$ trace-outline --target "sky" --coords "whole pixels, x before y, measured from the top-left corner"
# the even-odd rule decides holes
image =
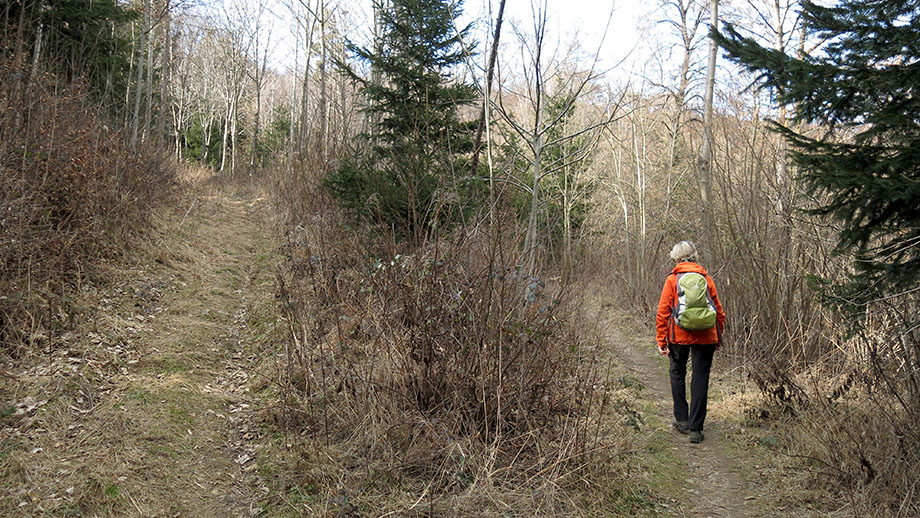
[[[611,68],[625,58],[641,54],[642,17],[649,12],[648,2],[639,0],[546,0],[547,18],[547,36],[567,43],[576,37],[586,52],[593,53],[600,49],[600,59]],[[539,0],[532,2],[525,0],[507,0],[505,16],[506,21],[532,32],[533,8],[539,8]],[[497,14],[499,0],[466,0],[466,15],[488,20],[489,6],[491,2],[492,18]],[[514,36],[503,29],[503,39]]]
[[[642,46],[642,42],[648,40],[642,36],[643,16],[647,16],[657,0],[546,0],[547,16],[547,42],[550,46],[567,44],[576,39],[580,42],[583,52],[592,55],[599,50],[600,66],[618,75],[627,74],[641,64],[643,57],[649,55],[648,49]],[[506,44],[516,43],[513,28],[532,34],[533,29],[531,0],[506,0],[505,21],[502,31],[502,42]],[[490,31],[485,20],[494,19],[499,5],[499,0],[465,0],[461,23],[478,22],[473,35],[480,43],[491,39]],[[291,22],[281,19],[278,28],[286,36],[276,35],[274,64],[279,71],[291,67],[293,53],[293,35],[285,26],[292,27]],[[354,28],[366,27],[361,32],[368,33],[368,20],[371,10],[371,0],[342,0],[341,5],[346,10]],[[274,0],[272,11],[282,18],[288,10],[283,4],[284,0]],[[353,31],[348,36],[359,41],[361,37]],[[486,57],[480,56],[479,60],[484,61]]]

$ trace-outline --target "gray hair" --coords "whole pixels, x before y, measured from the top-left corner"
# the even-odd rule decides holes
[[[670,258],[677,262],[699,262],[699,255],[696,247],[693,242],[685,240],[678,243],[673,247],[670,253]]]

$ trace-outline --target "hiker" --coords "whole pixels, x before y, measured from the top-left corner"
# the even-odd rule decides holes
[[[681,241],[672,248],[669,256],[677,263],[666,280],[659,300],[656,325],[656,341],[660,353],[670,357],[670,378],[673,402],[673,418],[672,425],[679,433],[688,434],[691,444],[703,441],[703,428],[706,412],[709,377],[714,353],[720,346],[725,317],[713,280],[699,263],[699,256],[695,245],[689,241]],[[686,398],[686,372],[688,357],[692,359],[691,399],[689,409]]]

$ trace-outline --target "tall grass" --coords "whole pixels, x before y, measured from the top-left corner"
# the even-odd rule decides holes
[[[286,261],[278,275],[278,293],[288,333],[280,366],[284,404],[281,420],[290,434],[298,438],[303,456],[316,464],[303,485],[350,498],[358,510],[388,494],[390,510],[400,513],[423,504],[428,512],[464,515],[457,501],[489,501],[526,500],[528,509],[570,505],[557,491],[576,485],[605,467],[605,460],[620,454],[622,445],[602,427],[601,411],[609,406],[596,341],[579,311],[579,291],[574,286],[521,277],[512,266],[518,258],[512,225],[481,232],[459,231],[410,246],[360,226],[349,227],[319,186],[319,173],[283,174],[277,192],[286,213],[282,254]]]

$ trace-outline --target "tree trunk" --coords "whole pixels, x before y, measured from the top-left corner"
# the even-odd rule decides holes
[[[237,142],[239,106],[240,93],[237,91],[231,103],[231,119],[230,140],[231,144],[230,159],[230,175],[235,177],[236,170]]]
[[[261,107],[262,103],[261,96],[261,89],[260,80],[257,80],[255,85],[256,95],[256,108],[254,116],[254,124],[252,140],[251,153],[249,167],[249,174],[251,177],[254,173],[257,165],[257,156],[259,144],[259,139],[261,127]]]
[[[640,282],[645,281],[646,265],[646,258],[648,254],[646,195],[646,180],[642,166],[646,152],[645,146],[640,147],[638,135],[639,131],[638,127],[634,121],[632,126],[632,134],[634,158],[636,170],[636,189],[638,196],[637,216],[639,219],[636,260],[636,268],[637,276]]]
[[[171,59],[171,27],[169,13],[170,7],[169,0],[165,1],[165,11],[163,29],[163,47],[161,58],[162,77],[160,79],[160,103],[157,121],[157,130],[156,141],[160,144],[159,149],[164,148],[166,136],[166,117],[168,92],[167,87],[172,80]]]
[[[209,155],[209,149],[211,142],[211,130],[213,123],[213,113],[208,113],[205,117],[205,121],[203,125],[204,132],[202,140],[203,149],[202,152],[202,162],[206,164],[208,163]]]
[[[297,72],[299,64],[299,45],[295,44],[295,50],[293,71],[291,74],[291,80],[290,123],[288,126],[288,142],[287,151],[285,158],[286,163],[293,154],[297,147],[295,140],[295,108],[297,105],[297,89],[298,87]]]
[[[39,0],[37,4],[37,23],[35,43],[29,75],[27,83],[27,89],[34,79],[40,61],[42,46],[44,25],[42,21],[42,13],[44,9],[44,0]]]
[[[562,169],[563,183],[562,199],[563,223],[563,264],[567,272],[572,265],[572,226],[571,221],[572,197],[569,188],[569,167],[564,165]]]
[[[320,14],[321,44],[320,79],[320,102],[319,107],[320,133],[319,137],[320,141],[322,162],[321,167],[325,170],[328,160],[327,135],[328,128],[327,113],[327,35],[326,33],[327,17],[325,1],[318,0],[319,14]]]
[[[535,276],[536,262],[537,233],[538,215],[540,207],[540,183],[542,175],[541,163],[542,159],[543,93],[541,53],[542,53],[543,30],[545,29],[545,13],[541,13],[536,28],[536,52],[534,62],[534,91],[535,99],[534,106],[535,110],[531,144],[533,152],[532,157],[532,165],[533,179],[531,189],[531,203],[527,231],[525,236],[524,249],[526,256],[525,274],[529,276]]]
[[[704,233],[707,239],[707,246],[711,246],[712,228],[714,217],[711,195],[712,185],[711,175],[713,140],[714,140],[712,126],[714,88],[718,46],[710,35],[710,45],[706,79],[703,113],[704,138],[699,158],[698,182],[703,209],[703,215]],[[718,30],[718,0],[711,0],[710,13],[710,32]]]
[[[144,123],[141,135],[142,140],[146,140],[149,136],[152,122],[152,106],[154,51],[153,38],[155,35],[151,11],[150,15],[151,19],[148,29],[147,44],[147,57],[145,85],[145,102]]]
[[[140,108],[143,95],[144,65],[150,21],[150,0],[145,0],[144,7],[143,24],[140,43],[137,60],[137,71],[135,93],[135,99],[133,111],[132,127],[130,145],[132,149],[136,149],[138,139],[140,119]]]
[[[312,45],[315,28],[317,22],[316,16],[312,16],[312,19],[308,25],[307,36],[305,47],[306,51],[304,72],[302,82],[302,91],[300,121],[300,134],[298,150],[302,158],[308,147],[309,136],[310,130],[309,110],[310,92],[310,67],[312,55]]]
[[[232,93],[228,96],[223,129],[221,147],[221,163],[219,169],[222,173],[224,171],[227,163],[228,147],[228,136],[230,129],[231,120],[233,111],[232,106]]]
[[[532,170],[534,175],[531,187],[531,202],[527,231],[525,236],[524,249],[526,256],[525,274],[529,276],[535,276],[536,258],[536,250],[538,215],[540,204],[540,183],[542,172],[541,168],[542,152],[542,136],[539,128],[542,122],[539,108],[536,117],[536,131],[534,131],[532,145],[533,145]]]
[[[780,138],[777,160],[776,171],[777,201],[777,207],[779,214],[787,216],[788,205],[787,194],[788,187],[787,186],[788,169],[786,157],[787,151],[787,144],[785,138]],[[774,48],[780,52],[785,52],[785,47],[782,12],[779,0],[774,0],[775,31],[775,37]],[[787,121],[787,108],[785,104],[779,105],[778,122],[780,125],[785,126]]]
[[[691,32],[688,18],[691,2],[685,5],[682,1],[677,4],[679,12],[682,49],[683,53],[679,75],[678,89],[674,97],[674,113],[671,124],[668,165],[666,181],[666,199],[665,218],[669,218],[671,205],[672,183],[676,162],[678,142],[681,135],[681,129],[690,81],[690,69],[693,50],[693,39],[698,28],[699,18],[694,21],[694,25]]]
[[[490,101],[491,95],[491,87],[497,55],[505,4],[505,0],[501,0],[499,7],[499,11],[496,20],[496,25],[487,70],[487,75],[484,87],[483,107],[480,111],[478,127],[474,141],[474,151],[471,168],[473,177],[477,175],[480,151],[481,151],[482,136],[486,121],[487,111],[487,106]],[[490,192],[492,185],[492,180],[490,177]]]

